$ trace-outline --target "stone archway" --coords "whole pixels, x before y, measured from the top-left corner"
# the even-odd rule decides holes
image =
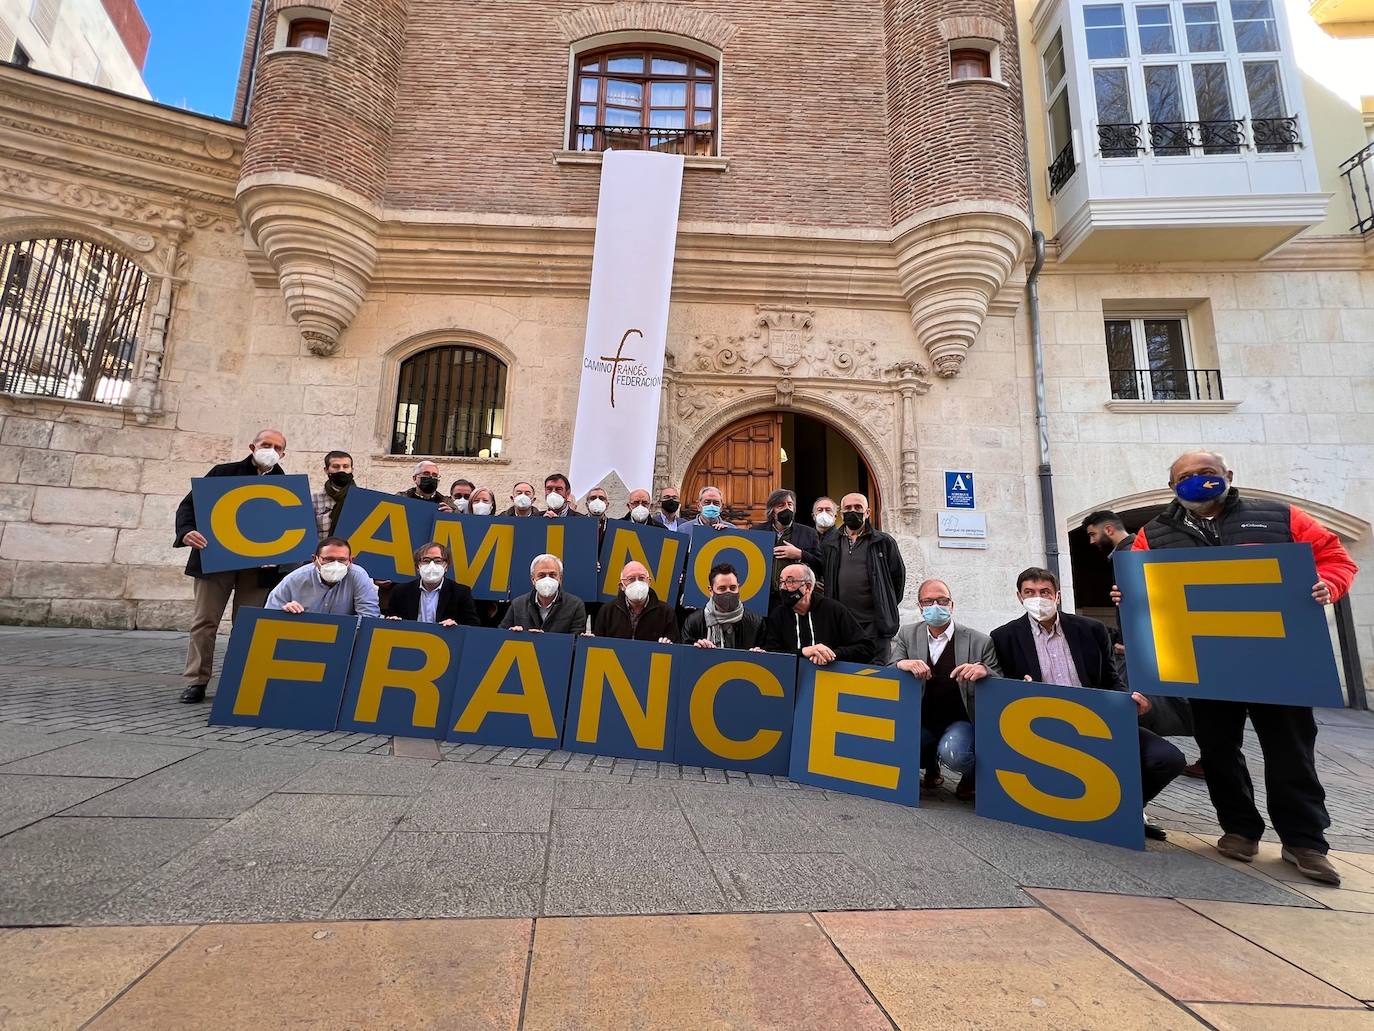
[[[797,411],[772,408],[741,416],[710,436],[691,459],[682,478],[682,494],[690,502],[705,485],[718,486],[726,495],[727,517],[741,526],[763,521],[767,494],[782,486],[797,493],[799,514],[806,521],[815,498],[826,494],[837,501],[846,493],[857,491],[867,495],[877,522],[882,511],[882,486],[872,464],[849,434],[832,420]]]

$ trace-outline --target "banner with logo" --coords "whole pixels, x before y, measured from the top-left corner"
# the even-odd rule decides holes
[[[603,159],[584,353],[570,467],[571,482],[587,487],[599,483],[614,471],[629,488],[649,487],[652,480],[684,157],[637,151],[607,151]]]
[[[191,492],[197,527],[209,543],[200,553],[201,570],[205,573],[250,569],[266,565],[295,564],[311,559],[319,536],[307,476],[300,474],[264,476],[204,477],[191,479]]]
[[[1342,707],[1344,702],[1324,607],[1311,598],[1317,575],[1310,543],[1116,552],[1113,557],[1116,580],[1122,594],[1120,615],[1131,689],[1145,694],[1306,706]]]

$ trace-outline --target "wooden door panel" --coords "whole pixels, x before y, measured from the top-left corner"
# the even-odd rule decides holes
[[[724,491],[728,518],[740,526],[763,519],[767,496],[780,480],[781,414],[767,413],[726,428],[711,439],[694,460],[683,486],[684,498],[694,505],[696,496],[704,486],[713,485]]]

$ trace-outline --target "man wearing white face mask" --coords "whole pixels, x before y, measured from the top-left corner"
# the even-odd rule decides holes
[[[586,632],[587,618],[585,607],[580,599],[562,591],[563,564],[559,558],[550,554],[536,556],[530,567],[530,576],[533,589],[529,594],[514,598],[501,624],[502,629],[532,632],[582,634]]]
[[[543,515],[548,518],[579,517],[584,514],[577,511],[572,500],[573,496],[567,476],[561,473],[548,474],[544,482],[546,510]]]
[[[535,500],[535,489],[532,483],[525,481],[515,483],[510,496],[512,503],[510,507],[501,514],[505,516],[528,517],[536,515]]]
[[[648,490],[641,488],[631,489],[627,497],[627,513],[620,519],[639,525],[649,525],[651,517],[650,501],[651,495]]]
[[[207,574],[201,570],[200,550],[207,546],[209,540],[197,529],[192,494],[188,492],[176,511],[174,547],[192,548],[184,572],[194,578],[194,611],[184,677],[188,685],[179,698],[184,703],[204,701],[207,684],[212,675],[217,629],[232,596],[234,619],[242,607],[260,607],[282,575],[279,565]],[[264,429],[253,438],[246,457],[238,461],[216,465],[205,475],[209,477],[232,476],[281,475],[284,471],[279,463],[286,451],[286,437],[276,429]]]
[[[480,622],[470,589],[447,578],[446,574],[450,564],[448,548],[436,542],[428,542],[413,553],[419,579],[398,584],[391,592],[384,613],[389,619],[403,619],[449,626],[462,625],[479,626]]]
[[[362,567],[352,563],[350,545],[343,538],[331,537],[318,542],[313,563],[298,568],[286,576],[268,596],[265,607],[293,614],[305,613],[380,617],[377,589]]]
[[[593,631],[596,636],[631,640],[654,641],[661,643],[676,643],[679,635],[677,620],[673,608],[663,603],[652,589],[650,572],[642,563],[631,561],[623,567],[617,600],[602,606],[593,625]]]
[[[1026,613],[990,633],[1004,677],[1054,685],[1124,691],[1123,684],[1105,625],[1095,620],[1059,611],[1059,578],[1049,570],[1033,566],[1019,573],[1015,590]],[[1147,803],[1180,774],[1187,760],[1175,745],[1141,727],[1139,733],[1143,801]],[[1158,840],[1167,838],[1164,829],[1146,821],[1145,836]],[[1150,702],[1143,694],[1130,693],[1140,715],[1149,711]]]
[[[476,485],[470,480],[460,478],[451,484],[450,499],[450,505],[454,513],[464,514],[469,511],[469,505],[471,496],[476,489]]]
[[[814,527],[822,544],[829,538],[837,522],[837,506],[835,500],[827,496],[822,496],[813,503],[812,514]]]

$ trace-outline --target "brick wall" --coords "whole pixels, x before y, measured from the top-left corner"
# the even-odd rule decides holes
[[[315,0],[313,6],[334,9],[329,30],[328,55],[275,50],[277,10],[291,5],[290,0],[270,0],[263,30],[251,121],[242,171],[244,177],[265,172],[284,171],[317,176],[379,201],[384,194],[392,121],[406,33],[406,0]]]
[[[987,198],[1025,208],[1027,204],[1020,78],[1015,22],[1011,3],[1001,0],[886,0],[887,71],[890,119],[892,218],[894,224],[925,208],[959,201]],[[989,37],[1001,47],[1000,83],[978,81],[950,82],[949,40],[966,34]]]

